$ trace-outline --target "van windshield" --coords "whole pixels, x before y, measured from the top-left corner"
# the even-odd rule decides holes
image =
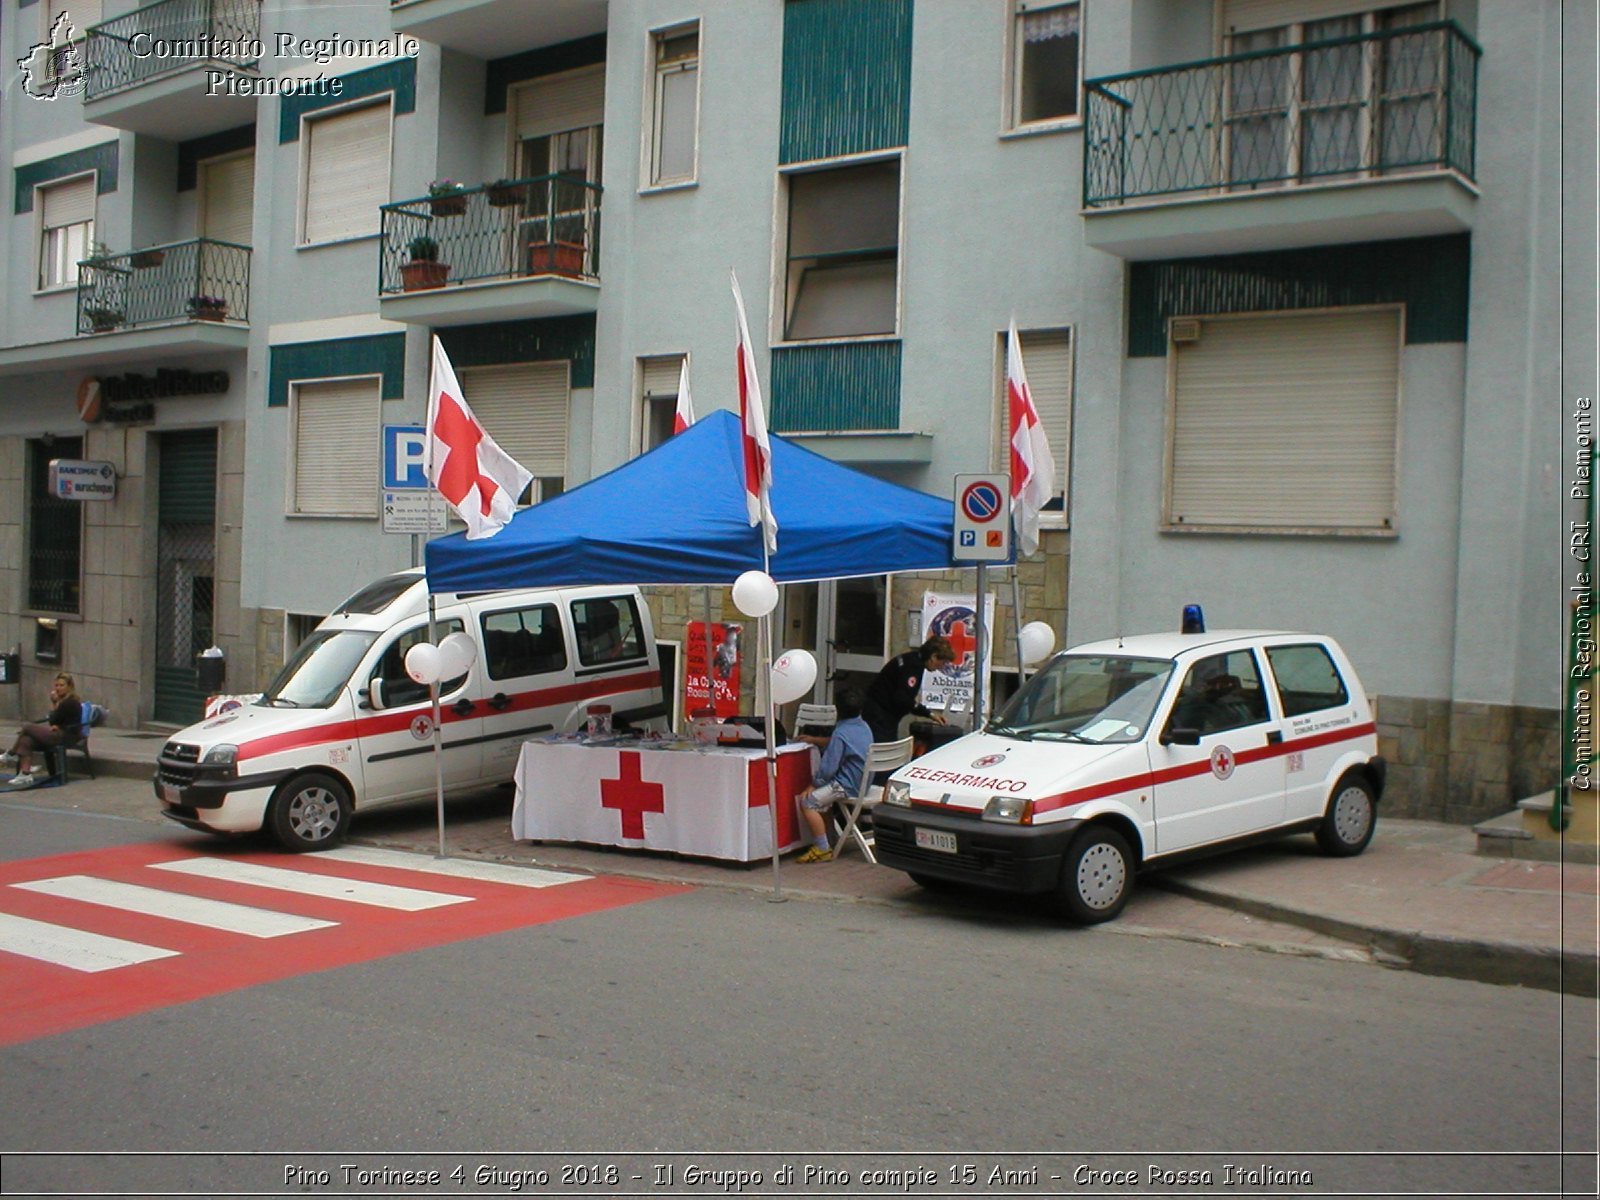
[[[1096,744],[1133,742],[1144,736],[1175,664],[1168,660],[1115,656],[1061,655],[1026,683],[988,728],[991,733],[1028,739],[1073,741]]]
[[[323,631],[314,634],[303,643],[256,703],[268,707],[325,708],[332,704],[369,648],[378,636],[375,632],[353,631]]]

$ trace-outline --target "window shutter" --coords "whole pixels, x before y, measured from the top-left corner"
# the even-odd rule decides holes
[[[204,196],[203,235],[208,238],[248,246],[252,245],[255,159],[253,153],[202,164]]]
[[[1402,313],[1395,309],[1267,317],[1201,319],[1199,340],[1172,345],[1175,395],[1172,426],[1169,521],[1176,525],[1372,529],[1390,529],[1394,520],[1399,363]]]
[[[682,355],[675,355],[641,359],[642,393],[646,398],[677,397],[683,360]]]
[[[514,128],[519,140],[603,124],[605,79],[603,64],[580,69],[534,80],[516,89]]]
[[[293,497],[292,512],[301,514],[376,516],[380,478],[379,451],[381,416],[380,381],[374,377],[295,385]]]
[[[42,220],[44,228],[59,228],[69,225],[92,221],[95,215],[95,177],[91,175],[65,182],[48,185],[40,189]]]
[[[463,368],[457,372],[467,403],[494,441],[536,477],[566,477],[569,396],[569,364],[565,361],[552,362]]]
[[[64,12],[68,14],[69,23],[73,26],[75,38],[80,39],[85,37],[90,26],[100,23],[102,10],[101,0],[48,0],[46,12],[46,36],[56,21]]]
[[[1231,34],[1383,10],[1390,7],[1410,6],[1415,0],[1398,0],[1393,4],[1386,4],[1379,0],[1225,0],[1222,28],[1224,33]]]
[[[1029,389],[1048,437],[1053,460],[1057,494],[1063,497],[1065,507],[1070,459],[1073,367],[1070,329],[1019,331]],[[999,338],[999,371],[996,388],[995,470],[1009,472],[1009,413],[1006,380],[1006,335],[1002,332]]]
[[[313,243],[374,234],[380,231],[379,207],[389,199],[390,106],[387,102],[309,121],[304,232],[304,242]]]

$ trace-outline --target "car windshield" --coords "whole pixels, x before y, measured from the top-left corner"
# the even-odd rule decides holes
[[[314,634],[303,643],[256,703],[267,707],[325,708],[332,704],[377,636],[374,632],[350,631],[323,631]]]
[[[1169,660],[1116,656],[1061,655],[1026,683],[989,726],[989,732],[1026,739],[1059,740],[1096,744],[1134,742],[1144,735],[1175,664]]]

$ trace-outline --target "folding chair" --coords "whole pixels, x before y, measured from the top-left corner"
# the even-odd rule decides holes
[[[835,861],[850,841],[854,840],[868,862],[875,863],[874,839],[859,828],[859,821],[863,810],[870,810],[881,796],[882,788],[873,785],[873,778],[880,773],[894,770],[910,761],[913,756],[913,738],[909,736],[895,741],[872,743],[867,756],[857,797],[846,811],[844,804],[836,804],[834,808],[836,841]]]
[[[796,733],[824,734],[832,729],[837,723],[837,710],[835,705],[803,703],[798,706],[794,726]]]
[[[49,770],[45,781],[51,785],[62,785],[68,781],[68,751],[77,751],[83,755],[85,762],[85,770],[90,780],[95,778],[89,747],[90,730],[104,722],[106,709],[91,702],[83,702],[78,737],[75,741],[45,749]]]

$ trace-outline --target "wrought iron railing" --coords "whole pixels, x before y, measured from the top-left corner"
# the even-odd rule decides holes
[[[1372,34],[1326,40],[1087,81],[1083,203],[1092,209],[1152,197],[1234,192],[1434,170],[1454,170],[1470,180],[1474,173],[1478,47],[1452,22],[1434,22]]]
[[[154,3],[88,28],[84,50],[85,99],[91,101],[202,62],[220,63],[241,70],[254,71],[260,62],[261,0],[160,0]]]
[[[557,174],[481,185],[441,196],[437,195],[383,205],[379,273],[381,295],[471,282],[553,275],[590,279],[597,277],[601,192],[599,185]]]
[[[251,247],[207,239],[195,239],[114,255],[102,255],[79,262],[77,333],[98,333],[191,320],[247,322]]]

